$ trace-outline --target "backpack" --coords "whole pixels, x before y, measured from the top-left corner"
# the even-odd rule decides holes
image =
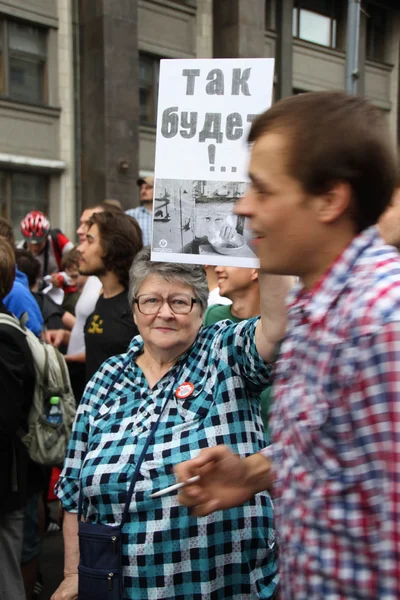
[[[29,348],[32,354],[35,371],[35,384],[32,404],[28,416],[28,432],[21,433],[21,439],[26,446],[30,457],[34,461],[43,465],[59,465],[63,463],[66,453],[76,410],[76,404],[70,381],[69,374],[64,357],[55,347],[41,341],[28,329],[23,324],[24,314],[19,322],[15,317],[5,314],[0,314],[0,324],[6,324],[22,332],[26,337]],[[50,399],[53,395],[60,398],[59,406],[62,416],[61,424],[50,423],[46,418],[50,405]]]

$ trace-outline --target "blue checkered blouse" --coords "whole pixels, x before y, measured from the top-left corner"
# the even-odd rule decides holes
[[[176,492],[153,500],[149,494],[174,483],[173,465],[196,456],[201,448],[226,443],[243,457],[261,450],[265,445],[258,395],[270,382],[271,368],[262,361],[257,352],[254,341],[256,318],[235,325],[225,321],[201,329],[195,343],[151,390],[142,372],[134,360],[144,347],[140,336],[133,339],[127,354],[109,358],[88,384],[78,410],[64,468],[56,490],[65,510],[77,513],[79,484],[83,488],[85,516],[90,522],[115,525],[121,521],[125,498],[136,461],[162,404],[167,402],[155,435],[143,462],[131,502],[129,518],[123,529],[123,566],[124,598],[139,600],[243,600],[272,598],[277,585],[276,552],[272,505],[268,493],[261,493],[242,507],[200,518],[192,517],[187,508],[179,505]],[[194,391],[187,399],[178,399],[174,393],[182,382],[194,383]],[[106,391],[113,373],[122,368],[121,377],[107,396]]]

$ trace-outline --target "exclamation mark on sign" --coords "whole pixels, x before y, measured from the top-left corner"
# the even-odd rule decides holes
[[[212,144],[208,146],[208,151],[210,167],[210,171],[215,171],[215,155],[216,149],[215,145]]]

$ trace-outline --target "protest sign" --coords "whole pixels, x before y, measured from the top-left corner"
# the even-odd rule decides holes
[[[274,59],[179,59],[161,61],[160,67],[153,219],[152,260],[196,264],[257,267],[258,261],[248,242],[250,237],[244,219],[233,214],[234,203],[245,193],[248,186],[248,158],[247,138],[252,120],[271,105]]]

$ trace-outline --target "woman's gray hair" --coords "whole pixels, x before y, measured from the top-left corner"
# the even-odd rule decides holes
[[[137,254],[130,269],[129,276],[129,301],[132,306],[136,297],[145,279],[152,275],[156,275],[168,282],[180,282],[190,286],[193,290],[195,298],[199,301],[201,312],[203,315],[207,307],[209,292],[205,270],[203,266],[197,265],[179,263],[157,262],[150,261],[151,251],[150,246],[146,246]]]

